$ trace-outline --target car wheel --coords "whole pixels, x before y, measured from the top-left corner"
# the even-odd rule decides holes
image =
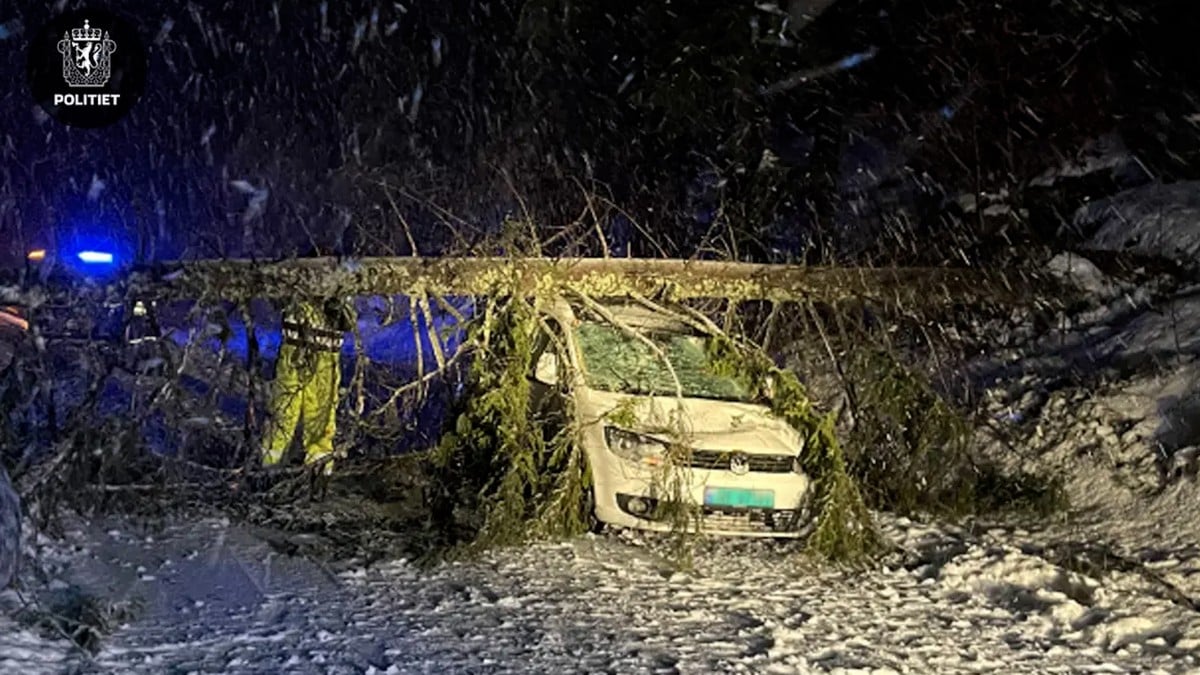
[[[602,534],[608,529],[608,525],[600,520],[596,515],[596,504],[594,488],[589,488],[585,490],[583,507],[584,511],[585,524],[588,531],[593,534]]]

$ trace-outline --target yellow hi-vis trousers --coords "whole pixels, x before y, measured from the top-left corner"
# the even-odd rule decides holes
[[[323,463],[323,471],[327,474],[332,473],[338,391],[340,380],[340,353],[313,349],[285,343],[281,346],[273,386],[268,434],[263,450],[262,462],[267,466],[278,464],[282,459],[295,434],[297,426],[302,426],[302,439],[306,464]]]

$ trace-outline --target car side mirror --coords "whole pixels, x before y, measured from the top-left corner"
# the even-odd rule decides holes
[[[771,400],[774,398],[776,391],[776,377],[773,375],[767,375],[762,382],[762,394],[767,400]]]
[[[548,349],[540,355],[536,364],[534,376],[537,381],[547,385],[556,385],[559,381],[559,361],[557,355],[552,351]]]

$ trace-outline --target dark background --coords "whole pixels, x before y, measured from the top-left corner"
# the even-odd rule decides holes
[[[90,6],[115,10],[137,23],[150,57],[146,94],[124,121],[98,130],[69,128],[38,116],[27,86],[8,86],[0,96],[0,230],[10,258],[62,232],[104,232],[130,242],[144,259],[228,255],[282,255],[310,241],[353,243],[362,253],[410,252],[403,221],[423,254],[467,248],[495,233],[504,215],[528,212],[548,238],[587,211],[584,191],[605,196],[623,211],[598,209],[612,252],[637,255],[734,253],[745,259],[923,263],[951,260],[995,264],[1046,247],[1068,246],[1059,226],[1078,199],[1143,182],[1195,179],[1199,168],[1200,103],[1200,4],[1192,0],[1090,1],[798,0],[764,3],[578,1],[476,2],[328,2],[198,2],[133,0],[107,3],[7,4],[0,11],[0,78],[24,84],[25,42],[58,10]],[[1138,170],[1039,191],[1029,180],[1077,155],[1086,142],[1113,131],[1130,147]],[[1001,226],[956,207],[964,193],[1002,195],[1014,212]],[[826,66],[854,54],[875,54],[860,65],[796,83],[793,75]],[[595,241],[576,252],[597,255]]]

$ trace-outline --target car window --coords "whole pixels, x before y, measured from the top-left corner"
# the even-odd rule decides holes
[[[674,396],[676,392],[675,382],[667,365],[651,346],[618,328],[607,324],[585,322],[578,327],[577,334],[589,386],[604,391],[634,394]],[[735,379],[716,372],[705,348],[705,337],[682,333],[652,332],[645,334],[667,358],[681,384],[684,396],[689,397],[748,402],[755,400],[755,395]]]

